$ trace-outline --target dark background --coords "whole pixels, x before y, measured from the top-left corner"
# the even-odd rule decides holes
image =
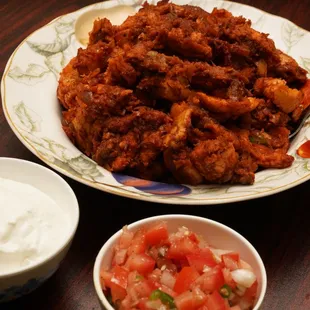
[[[267,269],[268,281],[267,293],[262,309],[283,310],[305,310],[310,308],[310,235],[309,182],[287,191],[270,197],[233,204],[209,206],[178,206],[162,205],[132,200],[110,195],[88,187],[69,179],[65,178],[75,192],[80,204],[81,215],[78,230],[71,249],[57,273],[41,287],[30,295],[10,303],[0,305],[1,310],[25,309],[42,310],[58,309],[65,310],[99,309],[92,281],[92,271],[95,258],[102,245],[111,235],[125,224],[150,216],[162,214],[179,213],[203,216],[224,223],[244,235],[256,248],[261,255]],[[8,58],[20,42],[35,30],[58,16],[79,9],[94,2],[85,0],[71,0],[67,1],[51,0],[0,0],[0,71],[1,77]],[[310,30],[310,1],[306,0],[292,1],[286,0],[240,0],[239,2],[250,5],[289,19],[303,28]],[[17,157],[45,165],[21,144],[10,129],[0,107],[0,157]]]

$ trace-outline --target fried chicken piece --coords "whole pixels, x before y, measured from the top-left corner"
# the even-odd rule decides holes
[[[111,23],[108,19],[104,18],[100,19],[98,19],[94,21],[92,30],[89,34],[89,45],[95,44],[100,41],[104,43],[109,43],[114,41],[114,37],[116,29]]]
[[[294,83],[303,84],[307,81],[306,71],[298,65],[294,59],[281,51],[276,49],[273,40],[269,39],[267,34],[261,33],[251,28],[251,22],[239,17],[233,17],[232,14],[224,10],[214,9],[211,15],[216,17],[221,24],[222,34],[220,38],[226,40],[227,38],[230,43],[235,42],[242,46],[247,46],[250,51],[250,57],[256,58],[258,56],[266,60],[268,67],[268,75],[285,79],[289,83]],[[246,56],[247,61],[250,58]]]
[[[156,51],[150,50],[150,46],[143,44],[138,44],[131,48],[123,52],[121,55],[113,56],[110,60],[106,75],[115,77],[107,80],[107,83],[120,83],[124,80],[128,80],[127,76],[128,68],[129,67],[129,72],[135,71],[134,77],[140,76],[147,75],[154,73],[166,74],[166,78],[176,79],[195,88],[200,88],[210,90],[219,87],[228,87],[233,81],[238,80],[244,83],[248,83],[249,82],[245,72],[239,72],[227,66],[227,68],[208,64],[203,62],[194,62],[184,61],[175,56],[168,56],[162,53]],[[130,87],[133,85],[128,82],[128,86]],[[113,67],[109,65],[113,62]],[[118,78],[115,78],[117,73]]]
[[[231,179],[238,158],[233,145],[233,139],[230,133],[223,127],[210,118],[207,113],[198,107],[190,105],[184,102],[172,105],[171,114],[174,119],[173,127],[170,132],[166,137],[165,142],[167,149],[164,156],[166,165],[172,172],[176,179],[183,183],[192,184],[200,184],[203,178],[205,182],[225,183]],[[191,150],[190,146],[194,143],[195,146]]]
[[[170,50],[175,52],[180,55],[184,56],[188,58],[198,59],[205,60],[210,60],[212,57],[212,50],[202,34],[199,32],[195,32],[191,27],[189,21],[182,21],[178,28],[174,28],[168,32],[165,36],[163,36],[165,44]]]
[[[96,69],[100,69],[100,71],[104,71],[108,64],[108,60],[112,52],[114,47],[113,43],[108,44],[101,42],[103,41],[98,41],[96,44],[90,45],[85,49],[79,48],[78,53],[76,58],[76,62],[74,62],[74,68],[78,70],[80,76],[87,75]]]
[[[142,166],[147,167],[152,163],[163,150],[163,141],[166,134],[172,121],[165,113],[147,108],[143,107],[137,109],[127,116],[119,117],[113,117],[108,119],[103,123],[104,133],[100,144],[93,155],[93,159],[101,165],[110,171],[121,171],[127,168],[133,168]]]
[[[194,104],[198,104],[205,109],[212,112],[218,113],[222,113],[230,116],[231,117],[236,117],[246,113],[250,112],[256,108],[261,102],[261,100],[253,97],[248,97],[238,101],[230,99],[223,99],[211,96],[205,95],[207,94],[198,91],[193,99]]]
[[[99,73],[106,68],[108,59],[112,51],[113,47],[101,42],[92,45],[85,49],[78,49],[78,55],[72,59],[62,71],[60,75],[59,82],[57,90],[57,97],[66,109],[71,108],[75,106],[76,102],[77,88],[78,84],[82,82],[84,76],[89,75],[87,78],[87,82],[90,83],[90,80]]]
[[[292,89],[287,86],[285,81],[280,79],[268,78],[260,78],[255,82],[254,89],[258,95],[262,95],[271,100],[279,109],[288,114],[292,112],[301,104],[302,100],[302,93],[296,89]]]
[[[283,127],[287,126],[288,122],[289,122],[290,118],[287,114],[280,110],[269,100],[263,100],[252,112],[244,114],[239,118],[240,122],[240,127],[246,129],[251,129],[249,128],[257,129],[261,129],[263,128],[268,129],[276,126]]]
[[[86,49],[79,49],[77,56],[66,67],[61,74],[57,94],[66,111],[63,114],[63,128],[67,135],[80,150],[110,171],[129,173],[135,176],[155,180],[174,177],[178,182],[195,185],[205,183],[253,184],[257,168],[284,168],[291,165],[293,158],[286,154],[289,147],[289,127],[300,118],[309,105],[310,83],[306,82],[306,72],[289,56],[276,49],[273,42],[266,34],[260,33],[251,28],[251,22],[242,17],[233,17],[228,11],[216,9],[210,14],[201,9],[189,5],[179,6],[164,0],[155,5],[144,4],[142,9],[119,26],[114,26],[106,19],[96,20]]]
[[[255,177],[255,172],[258,168],[258,165],[256,161],[249,153],[245,151],[241,151],[238,157],[238,161],[235,166],[232,177],[230,181],[231,184],[235,184],[250,185],[254,183]]]
[[[273,76],[281,78],[285,80],[290,84],[294,83],[299,85],[303,85],[307,80],[307,71],[299,66],[297,62],[293,58],[279,50],[277,50],[273,56],[268,62],[268,70]]]
[[[249,48],[251,52],[251,56],[268,54],[272,54],[275,50],[275,46],[273,41],[269,39],[267,34],[261,33],[251,28],[251,22],[242,17],[235,17],[229,12],[223,9],[214,9],[211,14],[217,18],[221,28],[222,32],[220,39],[226,39],[230,42],[235,42],[239,44],[243,44]]]
[[[187,147],[178,150],[168,149],[164,150],[164,161],[166,166],[172,173],[174,177],[179,183],[183,184],[198,185],[204,183],[204,178],[200,173],[195,167],[191,161],[189,157],[190,151]]]
[[[220,184],[225,183],[231,180],[234,170],[238,160],[238,156],[232,143],[221,139],[220,137],[215,140],[208,140],[198,143],[190,154],[191,161],[199,172],[204,178],[207,182]]]
[[[76,62],[76,58],[75,56],[62,71],[60,75],[60,76],[57,89],[57,96],[63,106],[63,107],[67,109],[75,106],[76,104],[76,98],[77,92],[76,88],[79,83],[81,79],[78,72],[74,67],[74,65]]]
[[[256,144],[257,145],[253,145],[253,148],[251,154],[257,161],[257,163],[260,167],[267,168],[286,168],[291,166],[295,158],[291,156],[281,149],[276,149],[274,150],[265,146]]]
[[[171,102],[173,102],[187,99],[191,94],[191,90],[189,90],[188,86],[183,84],[180,80],[175,79],[167,79],[155,76],[151,77],[147,77],[141,80],[141,81],[137,86],[137,94],[142,97],[150,96],[155,99],[165,99]]]
[[[286,143],[279,148],[275,147],[276,144],[272,146],[264,145],[266,143],[259,143],[256,141],[251,142],[250,137],[250,132],[247,130],[233,129],[234,132],[238,138],[238,144],[234,146],[238,152],[240,150],[245,151],[251,155],[255,159],[257,164],[261,167],[266,168],[285,168],[290,167],[294,159],[292,156],[286,154],[289,144],[288,136],[289,132],[285,127],[284,130],[275,133],[279,136],[276,138],[286,140]]]
[[[98,84],[92,86],[88,84],[79,84],[76,88],[76,105],[63,114],[63,128],[73,143],[79,147],[83,152],[89,156],[93,154],[101,140],[104,129],[104,121],[112,115],[124,115],[127,111],[131,111],[142,103],[134,96],[132,91],[117,86],[113,86]]]
[[[82,152],[91,157],[93,153],[101,139],[103,130],[102,124],[105,117],[100,115],[94,119],[95,118],[91,117],[86,104],[80,102],[77,106],[67,111],[63,112],[63,118],[62,125],[63,129],[66,133],[74,145],[76,145]]]
[[[188,136],[189,130],[192,125],[192,118],[193,110],[184,102],[179,105],[175,103],[172,108],[171,116],[173,117],[174,121],[172,129],[166,137],[164,142],[166,146],[173,149],[177,149],[182,147],[186,145],[186,143]]]
[[[124,115],[128,111],[132,111],[136,107],[143,104],[136,98],[132,90],[121,88],[123,87],[100,84],[93,85],[85,84],[80,83],[77,87],[77,100],[81,101],[87,105],[91,109],[96,113],[100,113],[102,115]]]
[[[191,105],[185,102],[181,102],[183,103],[173,104],[171,111],[171,115],[174,121],[171,130],[168,134],[165,139],[165,145],[170,148],[177,149],[184,146],[188,141],[191,144],[195,144],[204,139],[216,139],[216,137],[220,136],[226,139],[226,141],[231,142],[234,140],[234,136],[224,127],[217,122],[204,110],[197,106]]]
[[[113,52],[116,54],[109,58],[107,69],[105,73],[105,83],[111,85],[120,85],[127,88],[133,88],[136,84],[139,73],[132,65],[125,60],[122,49],[119,53]]]

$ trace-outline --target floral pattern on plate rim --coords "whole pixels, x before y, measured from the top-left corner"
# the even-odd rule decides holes
[[[56,96],[57,79],[61,70],[80,46],[74,35],[74,25],[77,18],[82,14],[92,9],[110,8],[119,5],[132,5],[137,11],[143,1],[137,0],[118,0],[94,4],[72,13],[62,16],[43,27],[28,37],[16,50],[11,57],[3,77],[2,86],[3,105],[6,116],[11,127],[22,142],[39,157],[57,170],[81,182],[105,191],[133,198],[158,202],[186,204],[210,204],[230,202],[265,196],[294,186],[305,181],[310,178],[310,161],[295,155],[296,148],[310,137],[310,125],[309,120],[291,145],[290,152],[296,159],[290,168],[280,170],[276,169],[265,170],[256,174],[255,184],[251,186],[214,185],[184,186],[180,185],[179,190],[173,190],[170,184],[152,182],[148,184],[144,181],[144,185],[135,186],[135,182],[129,181],[133,177],[114,175],[102,168],[75,148],[61,130],[60,109]],[[252,20],[253,27],[260,31],[266,32],[265,28],[271,22],[279,27],[272,26],[271,38],[275,40],[277,46],[297,59],[304,68],[310,70],[310,58],[305,55],[300,55],[302,41],[310,42],[310,34],[289,21],[251,7],[227,1],[179,0],[174,2],[178,4],[183,4],[187,3],[200,6],[207,10],[217,7],[228,9],[235,15],[242,15]],[[33,93],[44,86],[51,94],[50,102],[51,106],[45,109],[39,106],[40,95],[34,98]],[[23,92],[27,94],[30,88],[34,90],[31,95],[18,100],[7,99],[12,93],[6,92],[9,84],[12,88],[12,83]],[[18,57],[26,53],[32,55],[33,62],[29,63]],[[57,133],[51,136],[49,126]],[[158,1],[147,1],[154,4]],[[53,121],[58,127],[51,125]]]

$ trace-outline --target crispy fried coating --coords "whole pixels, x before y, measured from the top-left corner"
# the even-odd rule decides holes
[[[250,21],[242,17],[235,17],[225,9],[215,9],[210,13],[191,5],[176,5],[164,0],[155,5],[146,4],[134,15],[128,17],[120,26],[113,26],[106,18],[96,20],[89,36],[89,45],[84,49],[79,49],[77,54],[62,71],[58,84],[57,95],[63,107],[63,129],[73,143],[83,152],[109,171],[120,172],[151,180],[172,181],[194,185],[206,183],[229,184],[254,184],[256,170],[267,168],[287,168],[293,163],[293,157],[288,155],[290,130],[295,126],[310,105],[310,83],[307,79],[306,71],[299,66],[296,61],[276,48],[274,42],[268,36],[253,29]]]
[[[279,109],[288,114],[292,112],[301,104],[302,100],[302,93],[296,89],[292,89],[287,86],[285,80],[272,78],[260,78],[256,80],[254,86],[254,90],[258,95],[262,95],[271,100]]]

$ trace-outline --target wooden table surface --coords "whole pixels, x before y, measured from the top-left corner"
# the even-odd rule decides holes
[[[268,289],[262,309],[285,310],[303,310],[310,309],[310,225],[309,182],[303,184],[285,192],[265,198],[245,202],[212,206],[180,206],[162,205],[127,199],[107,194],[80,184],[70,179],[65,178],[75,192],[79,201],[81,214],[79,226],[72,246],[65,260],[55,275],[41,287],[31,294],[16,301],[0,305],[1,310],[19,309],[46,310],[52,309],[63,310],[78,310],[99,309],[92,280],[92,271],[95,258],[102,245],[111,235],[125,224],[147,217],[161,214],[180,213],[203,216],[226,224],[241,233],[256,247],[266,266],[268,277]],[[0,71],[2,75],[6,62],[13,51],[21,41],[35,30],[58,16],[76,10],[93,2],[88,0],[69,0],[65,1],[55,0],[1,0],[0,9]],[[310,31],[310,0],[291,1],[287,0],[238,0],[241,2],[287,18],[304,28]],[[22,145],[10,129],[0,107],[0,157],[17,157],[45,165]]]

